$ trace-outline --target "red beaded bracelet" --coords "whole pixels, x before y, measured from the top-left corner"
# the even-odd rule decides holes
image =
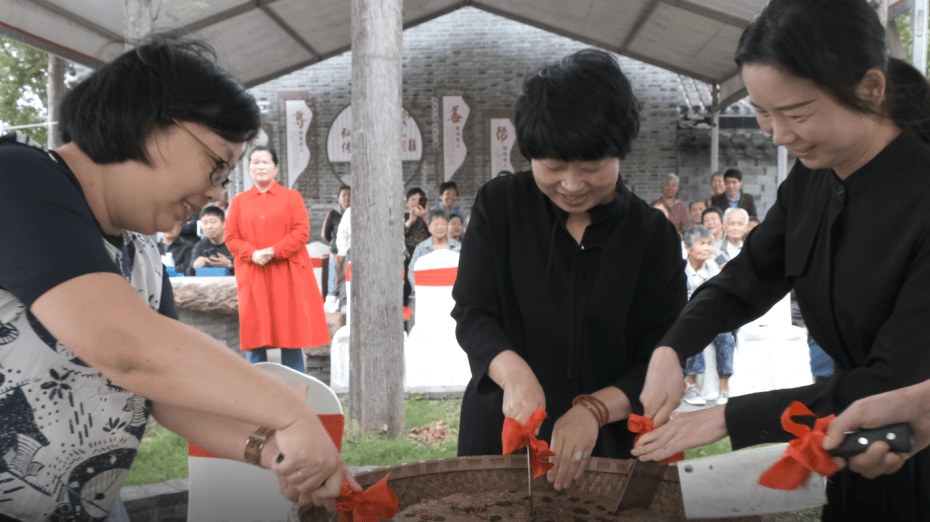
[[[590,411],[595,417],[598,423],[599,428],[607,424],[609,420],[609,410],[603,402],[595,397],[587,394],[581,394],[574,399],[572,405],[574,406],[580,403],[584,407]]]

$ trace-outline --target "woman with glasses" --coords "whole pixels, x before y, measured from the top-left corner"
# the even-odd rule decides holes
[[[234,257],[240,309],[240,345],[251,363],[267,361],[267,348],[281,348],[281,363],[301,372],[305,371],[303,349],[328,344],[330,340],[322,299],[305,245],[309,238],[309,217],[301,194],[295,190],[284,187],[275,181],[279,169],[277,155],[271,147],[260,146],[252,149],[249,162],[249,171],[254,187],[232,198],[226,222],[226,243]]]
[[[103,520],[113,508],[151,414],[159,423],[220,457],[243,460],[275,471],[284,496],[295,502],[333,505],[348,471],[315,413],[283,384],[254,368],[222,344],[176,319],[172,290],[151,234],[169,230],[208,203],[218,200],[244,144],[256,136],[261,120],[255,101],[233,78],[215,65],[212,51],[200,44],[154,41],[124,54],[79,83],[67,94],[61,109],[62,147],[48,152],[21,133],[0,137],[0,374],[0,447],[3,488],[0,494],[0,520]]]

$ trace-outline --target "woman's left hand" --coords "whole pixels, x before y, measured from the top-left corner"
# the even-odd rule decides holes
[[[724,412],[725,404],[705,409],[691,412],[674,412],[667,423],[653,431],[643,435],[636,444],[632,451],[632,455],[642,461],[661,461],[685,450],[711,444],[728,436]]]
[[[553,429],[551,449],[555,454],[551,461],[554,465],[547,474],[548,482],[553,483],[556,490],[567,488],[575,480],[579,478],[586,468],[598,436],[599,429],[598,422],[592,413],[580,404],[573,407],[560,418],[556,422]]]

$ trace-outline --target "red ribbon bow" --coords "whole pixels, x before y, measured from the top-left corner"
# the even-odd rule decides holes
[[[339,522],[379,522],[379,518],[390,519],[396,514],[399,504],[397,496],[387,485],[387,475],[384,478],[366,490],[362,491],[353,489],[348,480],[344,479],[341,494],[337,499],[337,509],[340,513]]]
[[[791,417],[798,415],[813,415],[811,411],[800,402],[794,401],[781,416],[781,422],[784,429],[799,438],[792,440],[780,460],[762,474],[758,481],[760,485],[774,489],[785,490],[794,490],[804,483],[812,471],[824,476],[831,476],[838,470],[829,453],[823,448],[823,441],[828,427],[836,415],[832,415],[816,420],[813,430],[806,425],[795,423]]]
[[[505,417],[502,435],[503,455],[509,455],[515,451],[527,446],[530,454],[530,465],[534,479],[539,478],[555,465],[543,459],[556,456],[549,448],[548,443],[537,439],[535,432],[541,425],[546,416],[544,408],[538,408],[528,419],[525,425],[509,417]]]
[[[630,414],[628,421],[628,429],[632,432],[637,434],[634,440],[634,444],[639,440],[641,436],[655,430],[656,428],[652,419],[634,414]],[[684,459],[684,453],[681,452],[660,462],[660,464],[664,465],[680,461]]]

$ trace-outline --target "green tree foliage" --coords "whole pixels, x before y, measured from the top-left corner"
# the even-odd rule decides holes
[[[895,21],[909,62],[912,60],[913,46],[913,40],[910,15],[903,15],[898,17]],[[930,53],[928,53],[928,71],[930,71]],[[925,19],[924,23],[926,28],[928,22]]]
[[[0,121],[10,126],[40,123],[46,119],[46,98],[48,63],[48,54],[22,43],[0,36]],[[41,144],[47,143],[47,129],[43,126],[23,130]]]

